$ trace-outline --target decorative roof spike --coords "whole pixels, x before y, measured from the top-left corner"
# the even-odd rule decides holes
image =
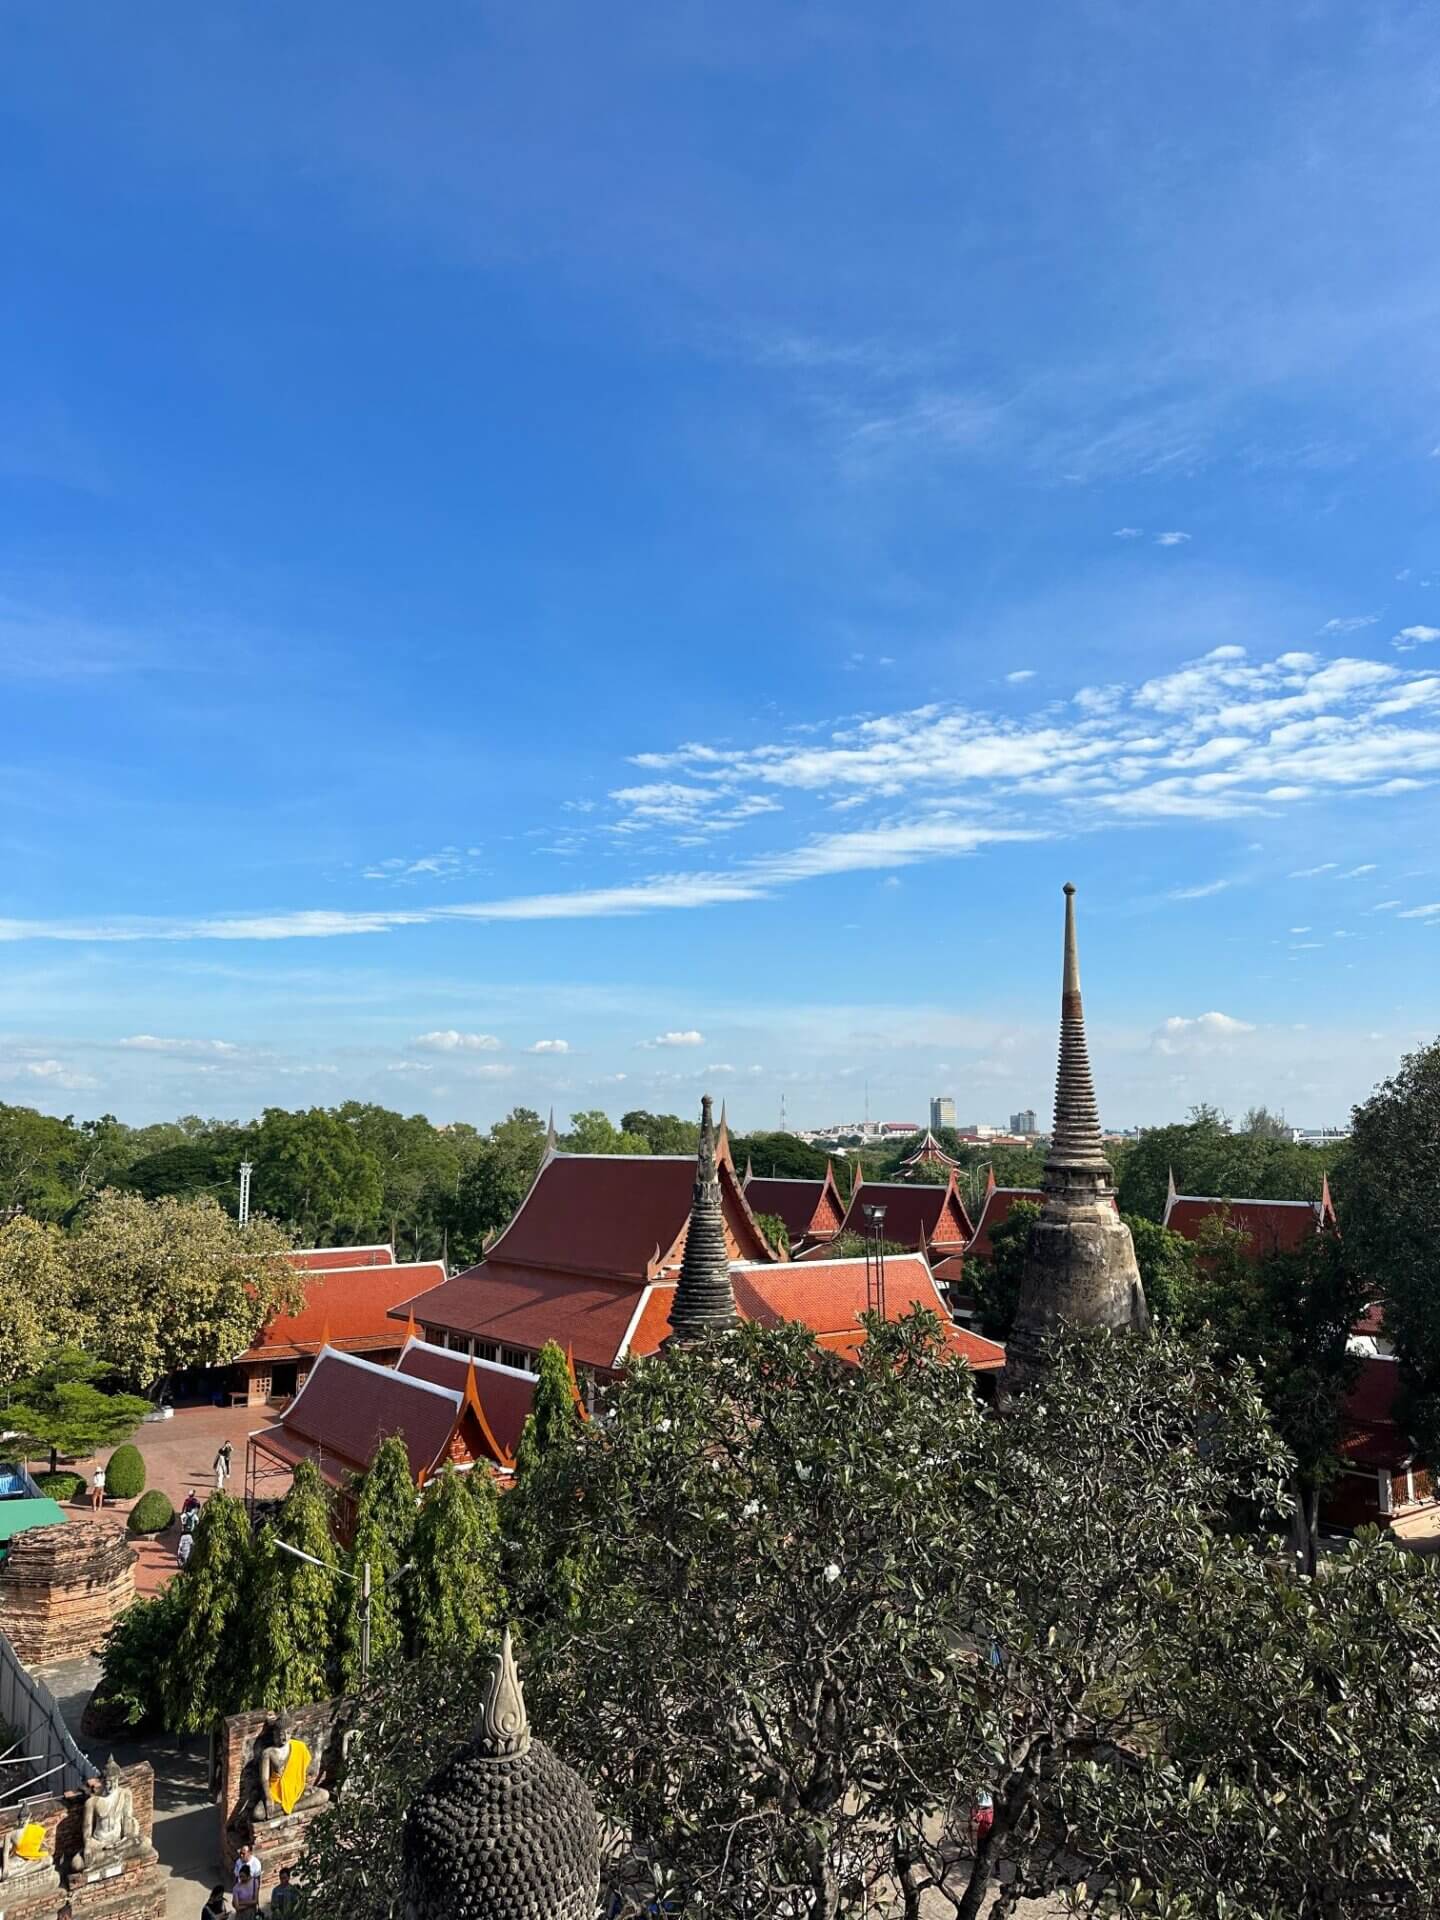
[[[738,1317],[729,1268],[729,1256],[719,1182],[711,1097],[703,1097],[694,1189],[682,1262],[671,1307],[668,1343],[689,1343],[736,1324]]]
[[[511,1628],[507,1625],[492,1670],[474,1735],[475,1744],[481,1755],[498,1760],[508,1760],[524,1754],[530,1746],[529,1721],[513,1652]]]
[[[1085,1033],[1076,940],[1073,883],[1064,884],[1066,898],[1060,1041],[1053,1128],[1042,1184],[1047,1194],[1063,1196],[1108,1191],[1112,1183],[1111,1169],[1105,1159]]]
[[[405,1337],[407,1341],[416,1340],[420,1337],[412,1307],[408,1312],[405,1330]]]
[[[748,1186],[754,1180],[753,1162],[751,1157],[747,1152],[747,1159],[744,1177],[744,1185]]]
[[[545,1152],[552,1155],[557,1151],[558,1143],[558,1138],[556,1130],[553,1104],[550,1109],[545,1140]]]
[[[1171,1211],[1179,1197],[1172,1166],[1167,1169],[1167,1191],[1165,1213],[1161,1220],[1168,1220]]]
[[[1322,1174],[1322,1189],[1319,1214],[1321,1225],[1334,1224],[1336,1216],[1328,1181],[1328,1171]]]

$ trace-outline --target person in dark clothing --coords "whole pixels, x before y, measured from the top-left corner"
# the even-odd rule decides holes
[[[225,1890],[223,1886],[214,1886],[201,1913],[200,1920],[224,1920],[225,1912]]]

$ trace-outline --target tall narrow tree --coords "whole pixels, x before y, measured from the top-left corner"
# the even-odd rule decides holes
[[[301,1461],[273,1527],[266,1528],[257,1543],[253,1684],[256,1699],[273,1708],[303,1704],[326,1697],[332,1684],[331,1653],[338,1580],[336,1573],[313,1561],[334,1563],[338,1553],[331,1535],[329,1494],[317,1469],[310,1461]],[[282,1542],[311,1557],[305,1561],[283,1550]]]
[[[360,1686],[365,1605],[364,1588],[367,1565],[369,1570],[370,1661],[373,1668],[401,1655],[404,1640],[400,1599],[394,1584],[410,1553],[416,1517],[416,1494],[404,1441],[394,1434],[383,1440],[357,1490],[356,1519],[350,1554],[351,1580],[344,1582],[338,1603],[337,1637],[341,1683],[347,1691]]]
[[[184,1579],[184,1616],[175,1640],[164,1689],[168,1723],[176,1732],[209,1731],[221,1717],[254,1705],[251,1656],[255,1554],[249,1520],[242,1501],[218,1491],[206,1501],[195,1535],[195,1544]]]
[[[415,1526],[412,1553],[414,1570],[404,1584],[405,1611],[410,1623],[410,1650],[415,1657],[467,1659],[495,1643],[504,1606],[499,1551],[499,1504],[492,1473],[482,1464],[463,1476],[449,1465],[426,1489]]]

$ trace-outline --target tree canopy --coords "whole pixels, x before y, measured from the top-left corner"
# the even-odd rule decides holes
[[[1202,1109],[1186,1122],[1148,1130],[1127,1147],[1117,1164],[1118,1205],[1124,1215],[1139,1215],[1159,1222],[1163,1216],[1171,1171],[1179,1191],[1216,1197],[1319,1200],[1324,1173],[1340,1159],[1341,1146],[1318,1148],[1293,1144],[1288,1137],[1277,1137],[1274,1129],[1235,1132],[1215,1110]]]
[[[74,1345],[56,1348],[36,1371],[10,1383],[0,1402],[0,1423],[18,1434],[21,1450],[48,1451],[53,1472],[61,1455],[83,1460],[101,1449],[126,1441],[149,1410],[149,1401],[135,1395],[105,1390],[114,1369]]]

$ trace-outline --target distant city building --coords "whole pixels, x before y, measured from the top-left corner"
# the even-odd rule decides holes
[[[1293,1144],[1315,1147],[1323,1147],[1339,1144],[1349,1139],[1350,1133],[1348,1128],[1340,1127],[1315,1129],[1305,1128],[1291,1128],[1290,1135]]]
[[[946,1096],[934,1096],[930,1102],[930,1130],[933,1134],[943,1128],[954,1129],[956,1122],[956,1111],[953,1098]]]
[[[1038,1131],[1035,1110],[1025,1109],[1011,1115],[1009,1124],[1011,1132],[1016,1135],[1027,1136],[1035,1135]]]

